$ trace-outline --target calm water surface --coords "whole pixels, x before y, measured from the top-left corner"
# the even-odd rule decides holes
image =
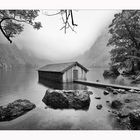
[[[54,130],[63,129],[80,129],[85,130],[83,129],[90,130],[88,129],[96,130],[100,130],[123,129],[113,123],[115,122],[108,111],[108,107],[106,102],[118,97],[115,95],[110,95],[104,96],[103,89],[96,88],[92,87],[88,87],[77,84],[66,84],[62,85],[56,84],[50,82],[46,82],[38,78],[38,73],[34,70],[23,68],[25,69],[21,69],[10,71],[0,71],[0,105],[4,105],[17,99],[28,99],[32,102],[36,104],[37,107],[33,110],[18,118],[14,120],[7,122],[0,122],[0,129],[50,129],[56,129]],[[93,91],[93,95],[90,96],[91,100],[89,109],[87,111],[83,110],[65,109],[64,110],[48,108],[42,101],[43,98],[48,87],[50,88],[69,89],[87,89]],[[89,71],[87,75],[87,80],[92,81],[100,80],[100,82],[116,84],[125,85],[138,86],[140,85],[132,85],[129,80],[120,76],[116,79],[104,79],[102,75],[104,68],[95,68]],[[100,110],[97,110],[96,105],[101,103],[104,107]],[[99,100],[95,99],[95,97],[100,97],[102,98]]]

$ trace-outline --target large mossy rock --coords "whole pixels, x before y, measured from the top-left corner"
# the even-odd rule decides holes
[[[90,100],[89,91],[85,91],[65,90],[47,90],[45,95],[43,99],[43,101],[46,105],[52,107],[50,108],[59,109],[69,109],[73,108],[76,109],[80,109],[87,110],[88,109],[90,104]]]
[[[112,77],[115,78],[120,75],[120,74],[116,66],[111,66],[109,70],[104,70],[103,76],[106,78]]]
[[[115,78],[116,77],[120,75],[120,73],[119,72],[115,72],[111,70],[104,70],[103,76],[106,78],[111,77]]]
[[[43,99],[43,102],[47,105],[53,107],[55,109],[60,108],[64,109],[62,108],[68,108],[69,107],[69,103],[67,97],[68,96],[64,96],[66,95],[59,93],[61,92],[55,91],[51,92],[47,90],[45,95]]]
[[[68,93],[66,93],[68,101],[69,101],[69,108],[80,109],[81,109],[85,110],[89,108],[90,102],[90,97],[88,91],[72,91],[69,95],[69,91]]]
[[[122,107],[123,103],[121,101],[117,100],[113,100],[111,104],[111,108],[116,109],[120,109]]]
[[[0,106],[0,121],[9,121],[14,119],[22,115],[35,108],[36,107],[35,104],[31,103],[29,100],[25,100],[19,99],[11,103],[8,103],[10,104],[4,106]]]

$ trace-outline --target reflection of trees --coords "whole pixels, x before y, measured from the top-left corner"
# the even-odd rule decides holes
[[[9,93],[9,91],[22,89],[22,88],[24,89],[29,87],[33,84],[35,76],[35,73],[32,73],[34,72],[25,68],[20,68],[22,69],[15,69],[11,71],[9,70],[10,71],[1,70],[0,73],[1,80],[0,81],[0,89],[1,93],[5,93],[5,91],[8,95]]]

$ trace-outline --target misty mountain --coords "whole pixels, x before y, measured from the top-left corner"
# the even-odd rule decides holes
[[[37,58],[29,51],[28,50],[23,48],[24,49],[19,49],[15,44],[11,44],[5,43],[1,41],[0,46],[0,68],[7,69],[8,69],[21,66],[32,67],[36,67],[36,68],[46,64],[51,63],[51,61],[49,60],[44,59],[46,60],[44,60]]]
[[[10,43],[6,41],[2,42],[1,40],[0,45],[0,68],[10,68],[14,67],[23,66],[33,67],[37,68],[50,63],[54,63],[50,60],[48,59],[39,58],[28,48],[31,48],[27,46],[30,44],[22,43],[12,44],[8,44]],[[109,37],[108,29],[106,28],[98,37],[94,43],[90,48],[89,50],[88,50],[83,54],[71,60],[72,61],[79,61],[79,62],[87,67],[91,67],[89,68],[96,67],[107,67],[109,62],[110,62],[110,56],[109,52],[111,49],[110,47],[106,47]]]
[[[88,50],[83,54],[77,57],[76,60],[80,62],[82,64],[86,66],[91,68],[94,67],[107,67],[109,62],[110,62],[110,56],[109,52],[111,49],[111,48],[106,46],[109,38],[109,34],[107,28],[106,28],[100,35],[96,40],[94,44],[91,46],[89,50]]]
[[[2,43],[0,43],[0,68],[7,68],[5,69],[9,68],[16,67],[20,65],[20,66],[24,66],[26,63],[20,54],[20,52],[17,47],[13,46],[15,45],[10,45]]]
[[[31,50],[30,52],[30,49],[25,48],[27,47],[22,47],[24,48],[20,49],[20,52],[26,63],[26,66],[30,66],[33,67],[38,68],[42,66],[48,64],[53,62],[49,59],[44,58],[46,59],[41,58],[43,59],[37,57]]]

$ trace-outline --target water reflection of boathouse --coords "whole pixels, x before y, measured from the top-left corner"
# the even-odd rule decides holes
[[[87,86],[79,84],[78,84],[71,82],[61,83],[49,80],[44,79],[43,77],[39,77],[39,83],[43,85],[48,88],[62,90],[87,90]]]

